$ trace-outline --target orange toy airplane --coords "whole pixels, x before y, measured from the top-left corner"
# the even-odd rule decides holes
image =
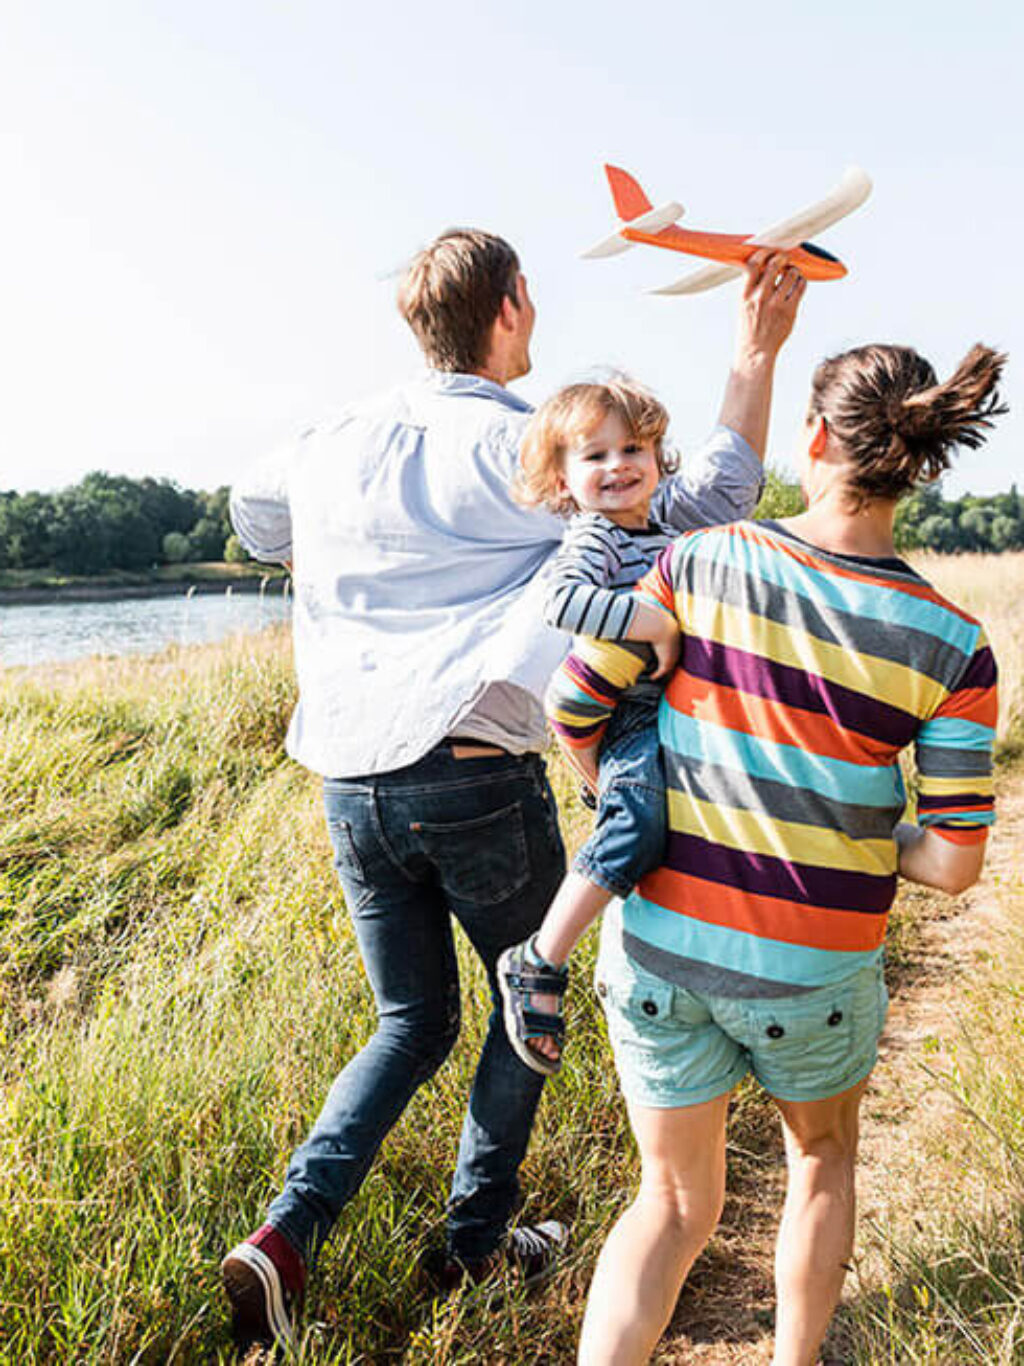
[[[607,164],[605,170],[621,225],[617,232],[583,253],[586,258],[606,257],[627,250],[638,242],[710,259],[725,264],[702,268],[669,285],[650,291],[656,294],[688,294],[710,289],[742,274],[742,264],[760,247],[772,247],[783,252],[808,280],[838,279],[848,274],[846,267],[835,257],[805,239],[847,216],[867,199],[873,184],[862,168],[848,168],[838,186],[821,201],[777,225],[758,234],[740,235],[693,231],[674,226],[683,213],[683,206],[673,201],[655,210],[637,181],[624,170]]]

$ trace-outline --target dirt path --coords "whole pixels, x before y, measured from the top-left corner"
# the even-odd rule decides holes
[[[940,1125],[960,1122],[953,1102],[925,1069],[942,1069],[959,1032],[958,1018],[967,984],[997,948],[1007,916],[1024,912],[1024,892],[1016,881],[1024,853],[1024,777],[1003,781],[999,794],[999,817],[983,878],[968,894],[954,900],[915,889],[904,893],[905,916],[889,976],[891,1007],[876,1072],[863,1108],[856,1273],[848,1279],[847,1300],[879,1290],[878,1253],[891,1229],[912,1223],[919,1228],[972,1197],[971,1176],[960,1161],[922,1157],[922,1136]],[[751,1106],[730,1129],[744,1136],[730,1150],[730,1187],[722,1229],[699,1264],[681,1299],[673,1331],[656,1359],[660,1366],[748,1366],[771,1362],[772,1252],[784,1187],[783,1154],[774,1117]],[[824,1360],[832,1366],[848,1361],[841,1312]]]

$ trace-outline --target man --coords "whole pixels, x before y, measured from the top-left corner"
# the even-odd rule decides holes
[[[507,1231],[519,1195],[518,1174],[544,1079],[519,1061],[506,1040],[494,977],[498,955],[534,932],[564,873],[564,854],[541,754],[546,742],[540,697],[567,639],[544,627],[527,588],[558,545],[564,524],[555,516],[522,507],[510,495],[529,406],[505,387],[528,372],[535,313],[516,255],[505,241],[482,232],[453,229],[415,257],[399,289],[399,306],[430,367],[414,382],[351,408],[257,468],[233,490],[232,519],[243,545],[258,559],[294,564],[294,640],[300,699],[288,736],[288,753],[324,778],[325,806],[337,867],[380,1018],[376,1034],[340,1073],[306,1142],[293,1154],[283,1191],[270,1206],[266,1224],[224,1259],[223,1272],[238,1347],[289,1342],[308,1268],[414,1092],[442,1064],[459,1032],[459,992],[451,919],[458,919],[487,970],[494,1007],[465,1117],[449,1204],[445,1280],[482,1276],[503,1256],[528,1281],[549,1269],[567,1235],[554,1221]],[[745,517],[758,497],[774,362],[794,319],[800,293],[780,259],[761,254],[747,281],[737,354],[716,435],[688,468],[695,526]]]

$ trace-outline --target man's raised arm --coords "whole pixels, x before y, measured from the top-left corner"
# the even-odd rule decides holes
[[[715,432],[702,448],[684,460],[679,471],[663,483],[652,502],[652,513],[679,532],[745,519],[753,513],[761,492],[775,366],[778,354],[791,332],[805,288],[804,278],[786,263],[786,257],[761,250],[749,259],[740,307],[735,352]]]
[[[765,250],[754,254],[748,261],[741,303],[734,360],[727,383],[718,422],[740,435],[763,462],[766,449],[775,365],[780,350],[791,333],[807,282],[795,267],[787,265],[785,257]]]

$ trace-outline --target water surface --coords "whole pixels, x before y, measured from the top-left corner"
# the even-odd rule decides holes
[[[0,606],[0,665],[6,666],[65,661],[96,654],[153,653],[170,646],[214,642],[236,634],[254,632],[290,617],[290,601],[277,592],[273,594],[241,593],[180,595],[145,598],[109,599],[98,602],[62,602]]]

